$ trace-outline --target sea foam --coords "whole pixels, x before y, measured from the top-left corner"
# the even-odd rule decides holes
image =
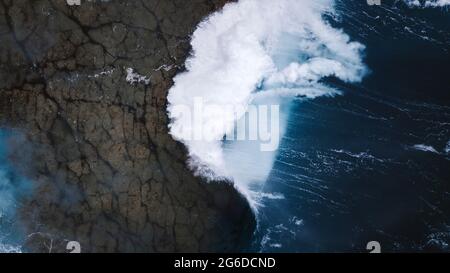
[[[249,107],[263,105],[281,105],[280,134],[284,133],[289,115],[289,100],[293,98],[313,99],[319,96],[335,96],[340,91],[323,84],[323,78],[332,76],[347,82],[356,82],[361,80],[367,70],[362,60],[363,45],[352,41],[343,31],[332,27],[324,18],[324,14],[334,12],[334,2],[329,0],[242,0],[227,5],[220,11],[215,13],[199,24],[192,37],[192,53],[186,64],[186,70],[175,77],[174,86],[170,89],[168,97],[168,114],[171,120],[169,127],[172,136],[186,145],[189,152],[189,165],[196,174],[210,180],[229,179],[251,199],[252,190],[264,184],[272,168],[276,155],[276,151],[262,152],[253,141],[221,141],[223,137],[231,134],[236,126],[236,122],[244,118]],[[227,113],[203,113],[202,118],[193,120],[191,115],[184,115],[176,109],[180,104],[194,111],[195,101],[200,97],[204,104],[223,106],[233,105],[235,110]],[[203,139],[192,139],[192,134],[202,130]],[[217,124],[222,124],[222,130],[217,130]]]
[[[450,0],[428,0],[424,1],[418,0],[405,0],[406,3],[410,6],[420,7],[424,8],[429,7],[433,8],[440,7],[445,7],[450,6]]]

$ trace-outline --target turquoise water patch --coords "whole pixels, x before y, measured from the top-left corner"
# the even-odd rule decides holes
[[[11,149],[11,141],[20,137],[20,133],[15,132],[11,130],[0,129],[0,252],[20,252],[20,245],[22,241],[22,235],[20,226],[17,220],[17,210],[20,206],[21,200],[27,195],[31,193],[31,183],[26,177],[17,170],[9,159],[12,152]]]

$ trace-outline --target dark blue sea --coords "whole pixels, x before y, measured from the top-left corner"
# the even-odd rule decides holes
[[[270,252],[366,252],[366,244],[371,241],[380,242],[382,252],[450,251],[450,11],[447,7],[431,8],[409,7],[402,1],[382,1],[382,6],[370,6],[363,0],[337,2],[338,15],[327,18],[333,26],[340,28],[354,40],[366,45],[364,61],[370,71],[361,83],[350,84],[331,78],[325,80],[327,84],[339,88],[344,94],[333,98],[319,98],[312,100],[296,100],[292,103],[286,134],[282,140],[278,156],[264,190],[281,194],[285,199],[266,199],[259,211],[259,226],[255,238],[253,251]]]

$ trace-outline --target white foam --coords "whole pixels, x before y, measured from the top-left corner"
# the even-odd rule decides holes
[[[127,68],[126,71],[127,72],[126,79],[127,82],[133,85],[133,84],[140,83],[147,85],[151,84],[150,83],[150,78],[146,76],[136,73],[134,69],[132,68]]]
[[[444,151],[446,154],[450,154],[450,141],[448,141],[444,149]]]
[[[15,246],[7,244],[4,244],[0,243],[0,253],[22,253],[22,248],[19,246]]]
[[[450,5],[450,0],[432,0],[422,1],[422,2],[418,0],[405,0],[405,1],[409,6],[420,7],[424,8],[427,7],[435,8],[438,7],[445,7]]]
[[[340,30],[333,28],[324,20],[322,15],[327,12],[333,12],[333,0],[241,0],[236,3],[227,4],[222,11],[212,15],[199,25],[192,37],[192,56],[187,60],[186,67],[187,71],[176,76],[168,97],[168,114],[171,119],[170,130],[173,137],[187,145],[189,152],[189,165],[196,173],[210,180],[222,178],[231,179],[244,192],[249,190],[250,185],[264,182],[272,167],[276,152],[261,153],[251,142],[224,143],[218,140],[232,131],[236,121],[242,119],[249,105],[274,104],[281,104],[284,111],[289,106],[285,99],[299,96],[310,99],[325,95],[334,96],[340,92],[321,83],[323,77],[334,76],[348,82],[360,81],[365,73],[365,67],[361,59],[361,52],[364,48],[361,44],[350,41],[349,37]],[[201,97],[206,104],[239,106],[234,113],[218,115],[207,114],[197,123],[191,121],[189,116],[180,114],[175,111],[177,105],[186,105],[193,108],[194,99]],[[191,140],[192,132],[202,130],[210,134],[207,139],[215,141]],[[223,131],[213,130],[218,123],[225,125]],[[281,133],[287,120],[281,120]]]
[[[413,146],[414,149],[419,151],[435,153],[435,154],[439,154],[439,152],[433,147],[428,145],[422,144],[418,144]]]

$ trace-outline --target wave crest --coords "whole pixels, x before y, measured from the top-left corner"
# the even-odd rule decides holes
[[[339,91],[327,86],[321,82],[323,78],[333,76],[347,82],[360,81],[366,72],[361,56],[364,46],[359,43],[351,42],[349,36],[339,30],[334,28],[323,18],[323,14],[333,12],[333,0],[241,0],[236,3],[227,4],[223,10],[212,15],[199,25],[192,37],[192,54],[186,63],[186,71],[176,76],[168,97],[168,112],[171,122],[169,126],[172,136],[187,145],[190,157],[189,164],[196,173],[210,180],[226,178],[233,180],[238,186],[244,184],[248,187],[248,180],[263,182],[264,178],[261,173],[269,173],[275,157],[274,153],[264,156],[251,149],[243,156],[243,145],[230,146],[224,150],[224,144],[220,139],[232,131],[236,121],[244,117],[246,109],[251,105],[280,103],[280,97],[293,97],[300,96],[312,99],[319,96],[339,94]],[[202,97],[204,104],[225,105],[235,105],[237,110],[227,114],[218,114],[204,113],[202,119],[193,122],[189,115],[182,115],[175,109],[180,104],[194,109],[194,99]],[[200,130],[207,133],[207,140],[191,140],[191,133]],[[251,173],[243,179],[236,174],[244,171]],[[223,130],[214,130],[217,123],[224,124]],[[243,170],[238,166],[253,166],[252,169]],[[263,157],[267,164],[258,164]],[[238,157],[232,154],[238,152],[242,153]],[[251,177],[253,171],[255,176]]]

